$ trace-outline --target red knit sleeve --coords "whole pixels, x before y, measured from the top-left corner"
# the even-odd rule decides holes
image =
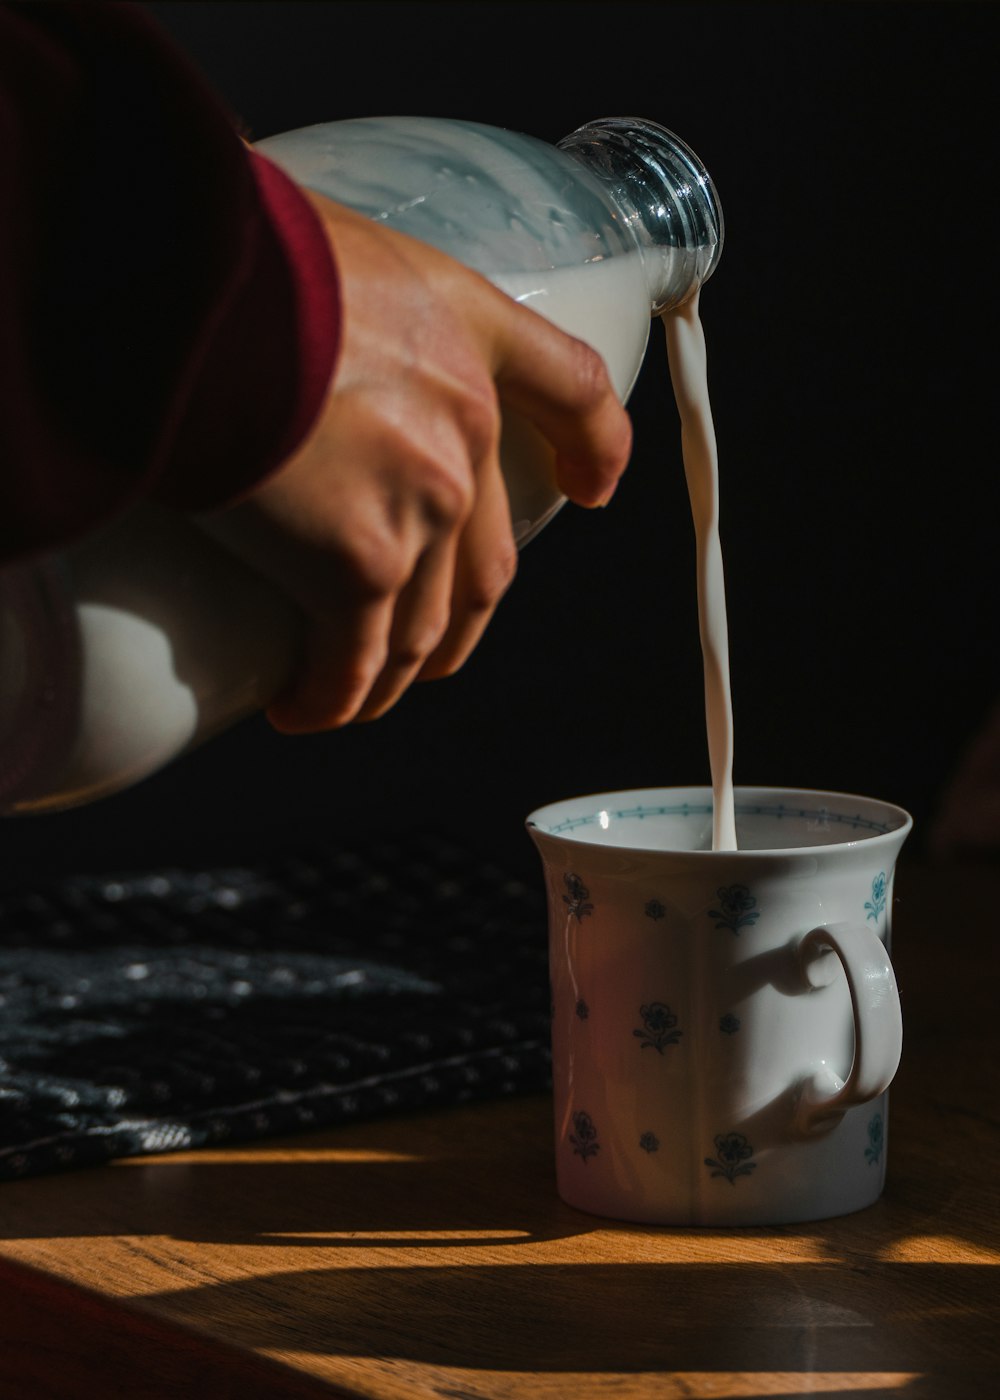
[[[315,211],[298,187],[274,164],[254,152],[250,158],[259,204],[252,235],[246,238],[243,265],[234,271],[231,295],[219,301],[198,345],[192,345],[187,388],[176,405],[176,429],[164,439],[165,454],[153,483],[155,497],[185,509],[203,509],[232,501],[289,457],[315,420],[328,388],[339,345],[340,317],[339,284],[326,237]]]
[[[309,201],[275,166],[248,151],[237,135],[236,123],[193,66],[141,9],[128,3],[0,5],[0,561],[66,543],[113,518],[136,499],[152,495],[184,509],[209,509],[243,493],[289,455],[315,419],[333,371],[340,337],[337,275],[325,237]]]

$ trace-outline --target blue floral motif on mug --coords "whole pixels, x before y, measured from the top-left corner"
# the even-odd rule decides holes
[[[654,898],[648,901],[643,909],[646,916],[655,921],[663,918],[666,914],[666,909],[662,902]]]
[[[647,1153],[652,1153],[657,1151],[660,1144],[658,1139],[653,1132],[647,1131],[642,1134],[639,1139],[639,1145],[641,1149]]]
[[[585,917],[593,913],[594,906],[590,899],[589,889],[577,874],[565,873],[563,878],[567,891],[562,897],[563,901],[568,907],[569,913],[574,916],[580,921]]]
[[[729,929],[734,935],[738,935],[741,928],[755,925],[761,914],[755,908],[757,901],[745,884],[736,883],[729,886],[721,887],[717,890],[720,908],[708,910],[708,916],[717,920],[715,927]]]
[[[704,1158],[704,1164],[713,1169],[711,1173],[712,1177],[722,1177],[734,1185],[736,1176],[749,1176],[757,1164],[749,1160],[753,1155],[753,1149],[744,1135],[737,1132],[730,1133],[717,1135],[714,1139],[716,1158],[708,1157]]]
[[[661,1055],[665,1046],[677,1044],[683,1032],[677,1028],[678,1018],[664,1002],[651,1002],[640,1007],[640,1015],[644,1023],[644,1027],[634,1029],[633,1035],[642,1041],[641,1048],[653,1047]]]
[[[587,1020],[589,1016],[589,1007],[586,1001],[581,998],[576,1002],[575,1009],[576,1016],[581,1020]]]
[[[569,1135],[569,1140],[573,1145],[574,1154],[580,1155],[585,1165],[589,1157],[594,1156],[600,1149],[597,1130],[588,1112],[580,1110],[573,1113],[573,1126],[575,1131]]]
[[[735,1034],[740,1028],[741,1020],[732,1013],[726,1013],[720,1018],[719,1025],[719,1030],[723,1033],[729,1035]]]
[[[866,901],[864,907],[868,911],[867,919],[877,921],[886,908],[887,877],[885,871],[881,871],[872,881],[871,897],[870,901]]]

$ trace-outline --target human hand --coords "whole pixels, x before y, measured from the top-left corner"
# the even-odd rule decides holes
[[[554,450],[558,489],[583,507],[606,503],[629,459],[632,427],[597,353],[500,292],[485,279],[435,249],[320,196],[309,194],[331,242],[341,279],[342,350],[323,408],[307,440],[279,470],[207,526],[298,603],[308,621],[302,670],[267,712],[272,725],[284,732],[315,732],[381,716],[415,680],[446,676],[460,667],[476,645],[515,573],[517,557],[498,449],[502,408],[515,411],[541,431]]]

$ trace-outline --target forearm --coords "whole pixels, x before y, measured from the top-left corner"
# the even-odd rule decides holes
[[[59,545],[90,531],[140,497],[153,495],[185,509],[205,509],[238,497],[282,462],[306,434],[319,410],[335,360],[339,330],[338,288],[328,244],[308,203],[281,173],[246,151],[232,118],[193,68],[135,6],[129,4],[0,4],[0,302],[0,560]]]

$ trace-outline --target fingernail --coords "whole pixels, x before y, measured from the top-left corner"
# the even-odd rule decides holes
[[[616,492],[618,484],[617,481],[596,503],[597,507],[604,509],[610,503]]]

